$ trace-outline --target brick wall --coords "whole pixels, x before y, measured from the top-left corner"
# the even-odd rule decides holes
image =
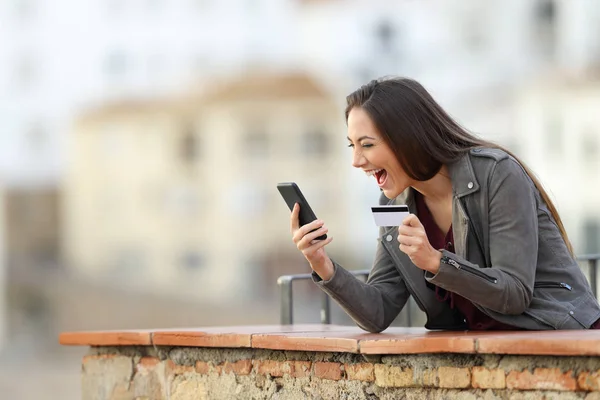
[[[511,356],[471,354],[448,354],[392,356],[366,356],[348,353],[330,353],[249,349],[218,349],[179,347],[93,347],[83,361],[83,400],[168,399],[173,400],[196,399],[422,399],[600,399],[600,357]]]

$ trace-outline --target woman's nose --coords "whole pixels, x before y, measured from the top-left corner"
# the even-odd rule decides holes
[[[362,156],[362,152],[355,150],[353,153],[353,158],[352,163],[353,167],[357,168],[361,168],[365,163],[365,159],[363,155]]]

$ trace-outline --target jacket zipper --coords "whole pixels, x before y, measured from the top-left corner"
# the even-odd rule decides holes
[[[546,281],[542,282],[537,282],[534,284],[534,288],[562,288],[571,291],[572,287],[568,284],[563,282],[549,282]]]
[[[441,259],[442,262],[452,266],[459,270],[463,270],[475,275],[488,281],[488,282],[496,284],[497,283],[497,279],[489,276],[482,272],[476,269],[466,265],[458,263],[458,262],[444,255]]]

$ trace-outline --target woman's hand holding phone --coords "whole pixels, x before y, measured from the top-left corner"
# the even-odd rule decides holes
[[[293,208],[291,215],[291,231],[293,240],[297,247],[303,254],[309,263],[312,269],[324,280],[329,280],[333,274],[334,270],[333,264],[326,253],[324,247],[332,241],[332,237],[328,236],[325,240],[314,240],[318,237],[327,233],[328,229],[321,220],[316,220],[300,227],[299,218],[300,205],[296,203]]]

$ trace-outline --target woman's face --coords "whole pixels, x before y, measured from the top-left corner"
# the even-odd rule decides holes
[[[404,171],[391,149],[384,140],[371,119],[365,111],[359,107],[355,107],[350,110],[348,117],[348,134],[349,146],[353,151],[353,158],[352,165],[362,170],[369,176],[373,176],[378,186],[380,187],[387,198],[392,199],[396,197],[412,184],[412,181]]]

